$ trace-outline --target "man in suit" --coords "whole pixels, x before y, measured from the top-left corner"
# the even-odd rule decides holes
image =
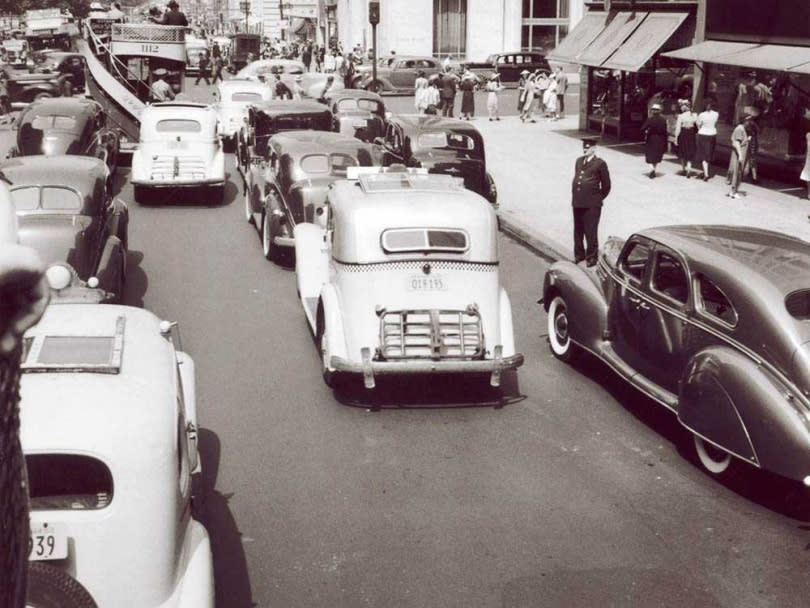
[[[598,247],[598,227],[603,201],[608,195],[611,189],[610,176],[606,162],[596,156],[597,139],[583,139],[583,155],[576,160],[574,178],[572,184],[572,201],[574,225],[574,246],[575,264],[585,260],[588,267],[593,266],[597,263]]]

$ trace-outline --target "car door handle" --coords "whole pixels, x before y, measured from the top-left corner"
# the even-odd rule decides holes
[[[649,305],[643,300],[636,296],[629,296],[628,299],[630,303],[636,307],[641,310],[645,310],[645,311],[650,309]]]

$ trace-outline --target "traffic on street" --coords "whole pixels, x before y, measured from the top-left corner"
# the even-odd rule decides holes
[[[32,11],[6,26],[0,130],[0,355],[19,369],[19,438],[27,469],[28,553],[9,557],[27,562],[28,600],[8,608],[332,606],[576,606],[804,607],[810,587],[804,574],[810,543],[810,243],[768,225],[708,224],[683,217],[672,226],[648,225],[609,238],[598,222],[627,199],[625,169],[598,131],[568,128],[591,93],[577,66],[552,59],[571,43],[558,39],[546,51],[492,42],[486,59],[448,48],[420,53],[394,49],[393,8],[363,2],[370,39],[354,46],[329,30],[335,10],[313,18],[294,2],[268,26],[253,18],[248,2],[227,26],[172,0],[166,8],[90,5],[88,14]],[[572,235],[531,232],[549,210],[515,200],[557,196],[573,227],[573,256],[557,253]],[[561,150],[561,136],[577,139],[564,176],[533,149]],[[517,187],[534,152],[533,191]],[[739,145],[733,182],[751,174]],[[36,273],[20,261],[33,250],[39,260]],[[46,17],[53,31],[45,36],[33,26]],[[437,3],[445,15],[469,10]],[[24,295],[21,268],[34,278]]]

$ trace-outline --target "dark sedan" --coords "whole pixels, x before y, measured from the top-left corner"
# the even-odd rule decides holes
[[[113,299],[120,299],[126,275],[128,208],[121,200],[112,199],[108,186],[108,170],[100,159],[71,156],[34,156],[8,160],[0,165],[0,176],[9,185],[10,199],[16,211],[20,242],[35,249],[45,265],[64,261],[75,269],[81,280],[97,277],[101,289],[114,294]]]
[[[675,226],[644,230],[626,240],[609,239],[594,270],[563,260],[552,265],[545,276],[543,301],[548,311],[548,335],[552,354],[567,362],[584,349],[593,353],[639,390],[673,411],[692,437],[697,458],[709,473],[726,476],[738,463],[753,466],[810,485],[810,245],[806,241],[755,228],[725,226]]]
[[[108,165],[111,176],[116,171],[119,155],[119,139],[115,132],[106,126],[106,118],[102,105],[92,100],[80,98],[55,98],[36,101],[22,111],[13,127],[16,131],[16,149],[12,151],[12,155],[17,156],[45,155],[50,156],[67,154],[100,158]]]
[[[383,149],[383,165],[402,164],[411,167],[426,167],[430,173],[441,173],[463,178],[465,187],[483,196],[497,207],[497,191],[493,180],[486,168],[484,141],[479,131],[467,122],[434,116],[412,115],[394,116],[389,120],[384,137],[377,140]]]
[[[326,102],[333,116],[332,123],[333,131],[369,142],[373,142],[376,138],[384,135],[386,120],[386,110],[384,102],[380,96],[369,91],[353,89],[343,89],[327,95]]]

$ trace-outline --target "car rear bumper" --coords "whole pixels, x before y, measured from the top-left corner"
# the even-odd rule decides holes
[[[350,361],[338,356],[332,356],[330,363],[335,372],[342,373],[363,373],[365,388],[374,388],[375,384],[374,379],[375,375],[436,374],[490,374],[490,385],[498,387],[500,383],[502,372],[520,367],[524,361],[524,355],[519,353],[506,357],[500,357],[500,347],[496,347],[493,359],[473,360],[447,360],[413,359],[394,361],[371,361],[370,349],[362,348],[362,362]]]
[[[208,179],[185,180],[169,181],[139,180],[134,180],[131,182],[133,186],[147,187],[156,189],[175,188],[191,188],[205,186],[224,186],[225,180],[221,178],[210,178]]]

